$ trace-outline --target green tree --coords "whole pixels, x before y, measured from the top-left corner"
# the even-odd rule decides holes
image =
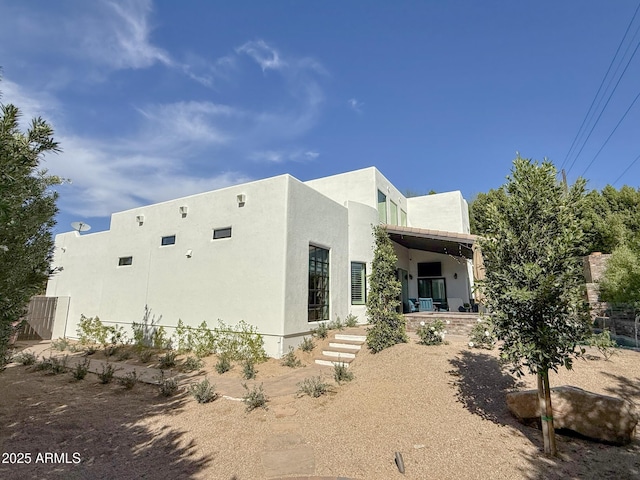
[[[52,128],[41,118],[33,119],[27,131],[23,133],[19,125],[20,111],[12,104],[0,104],[0,361],[6,358],[9,340],[16,331],[30,297],[42,290],[50,273],[50,264],[53,248],[51,229],[55,225],[54,217],[57,212],[56,202],[57,194],[49,188],[62,182],[59,177],[48,175],[46,170],[38,169],[44,153],[58,151],[58,144],[54,141]]]
[[[371,351],[375,353],[399,343],[406,343],[408,339],[406,333],[406,324],[403,315],[397,311],[400,305],[401,284],[396,277],[396,266],[397,258],[391,241],[384,227],[378,225],[373,227],[373,235],[375,240],[374,257],[372,264],[372,272],[369,276],[369,290],[367,300],[367,316],[372,327],[367,332],[367,344]]]
[[[608,262],[603,277],[599,283],[599,292],[601,300],[617,305],[625,305],[634,308],[635,312],[635,336],[636,346],[638,346],[638,330],[640,319],[640,250],[637,245],[633,247],[627,245],[623,245],[614,251]]]
[[[580,355],[579,343],[590,335],[589,322],[584,300],[584,283],[581,260],[582,232],[577,215],[583,202],[585,182],[581,179],[567,190],[557,181],[555,168],[548,160],[540,164],[518,157],[514,161],[511,173],[497,198],[501,201],[490,202],[486,208],[486,228],[480,243],[483,250],[486,278],[481,284],[497,337],[502,340],[501,357],[513,366],[513,372],[520,376],[525,368],[537,377],[545,452],[556,455],[556,451],[549,383],[549,370],[556,371],[561,366],[572,369],[572,357]]]

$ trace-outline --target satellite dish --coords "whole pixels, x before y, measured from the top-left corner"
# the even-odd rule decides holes
[[[89,231],[92,227],[90,225],[82,222],[72,222],[71,225],[73,229],[80,233],[83,232]]]

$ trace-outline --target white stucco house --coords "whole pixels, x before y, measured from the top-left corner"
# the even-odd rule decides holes
[[[402,281],[402,303],[408,310],[410,298],[429,297],[442,308],[453,308],[470,301],[472,284],[471,263],[474,236],[469,234],[468,205],[459,191],[407,198],[374,167],[304,182],[287,174],[112,214],[110,230],[83,235],[75,231],[56,235],[53,267],[59,271],[48,282],[46,295],[61,298],[52,337],[74,337],[81,314],[124,325],[140,321],[147,305],[170,334],[180,318],[186,324],[196,326],[204,320],[213,327],[219,318],[231,326],[242,320],[256,327],[264,337],[267,354],[278,358],[320,322],[354,314],[364,323],[367,277],[373,256],[372,224],[385,223],[398,255],[398,278]]]

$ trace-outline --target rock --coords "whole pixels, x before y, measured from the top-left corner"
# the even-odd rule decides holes
[[[568,386],[551,388],[551,399],[553,411],[554,429],[567,429],[596,440],[621,445],[631,442],[635,436],[635,428],[638,422],[638,415],[634,404],[628,400],[592,393],[576,387]],[[540,418],[537,390],[514,392],[507,394],[507,404],[510,411],[521,421],[528,424]]]

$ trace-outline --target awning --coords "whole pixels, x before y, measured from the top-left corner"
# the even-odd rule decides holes
[[[432,252],[437,253],[464,257],[468,259],[473,259],[473,246],[477,241],[478,237],[475,235],[443,231],[393,225],[384,225],[391,240],[407,248]]]

